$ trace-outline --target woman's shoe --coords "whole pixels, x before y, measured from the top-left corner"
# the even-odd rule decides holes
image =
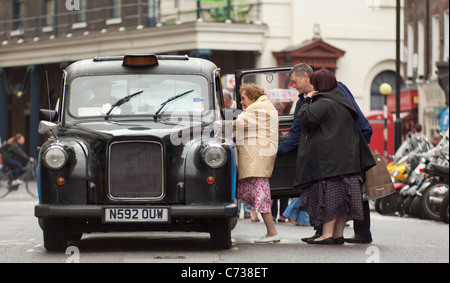
[[[309,244],[313,244],[330,245],[334,245],[335,243],[334,238],[332,237],[328,238],[325,238],[327,239],[317,241],[315,240],[310,240],[306,242]]]
[[[254,241],[254,243],[275,243],[280,242],[281,239],[278,234],[277,235],[269,237],[264,236],[260,239]]]
[[[311,240],[313,240],[320,237],[321,235],[316,234],[311,237],[302,238],[300,239],[304,242],[307,242]]]

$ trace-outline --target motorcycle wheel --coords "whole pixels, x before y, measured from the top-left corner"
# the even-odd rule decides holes
[[[427,216],[431,219],[436,221],[440,221],[440,203],[435,201],[435,199],[440,199],[441,204],[445,195],[442,194],[442,190],[446,190],[444,193],[448,192],[449,184],[442,181],[438,181],[430,184],[424,191],[422,195],[422,202],[424,210]]]
[[[426,215],[424,211],[422,203],[422,199],[420,197],[416,196],[412,201],[410,208],[410,212],[412,216],[417,217],[421,219],[426,219]]]
[[[375,208],[377,212],[383,215],[390,214],[394,213],[396,210],[397,198],[398,194],[393,194],[386,197],[377,199],[375,202]]]
[[[403,206],[405,214],[410,215],[410,208],[413,198],[414,197],[409,196],[407,197],[406,197],[403,203]]]
[[[442,203],[441,202],[440,209],[439,213],[440,215],[440,220],[448,224],[449,222],[449,191],[446,192],[448,193],[446,193]]]
[[[396,206],[396,210],[399,214],[399,216],[404,216],[405,213],[403,205],[404,199],[401,195],[398,195],[397,197]]]
[[[375,202],[375,212],[376,210],[379,214],[384,215],[384,213],[381,206],[381,199],[376,199]]]

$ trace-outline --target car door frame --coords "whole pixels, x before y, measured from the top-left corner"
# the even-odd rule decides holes
[[[272,199],[282,198],[299,197],[300,192],[298,188],[293,187],[297,155],[297,148],[286,154],[276,158],[274,169],[272,176],[270,179],[271,195]],[[235,73],[235,95],[237,107],[238,109],[242,110],[242,106],[240,100],[239,90],[242,84],[242,80],[245,76],[249,75],[282,72],[289,72],[294,67],[278,67],[260,68],[236,70]],[[288,132],[293,123],[294,115],[290,116],[279,116],[279,132]]]

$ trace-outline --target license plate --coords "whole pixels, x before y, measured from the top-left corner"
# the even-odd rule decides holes
[[[124,208],[104,208],[103,215],[103,220],[105,223],[124,222],[169,222],[169,208],[165,207],[161,207],[143,208],[144,207],[134,208],[126,207]]]

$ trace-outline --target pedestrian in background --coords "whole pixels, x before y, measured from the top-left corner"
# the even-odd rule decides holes
[[[332,72],[325,68],[313,73],[310,79],[315,91],[308,93],[298,114],[302,129],[298,151],[295,185],[301,189],[302,204],[308,212],[311,224],[316,228],[322,228],[322,235],[307,242],[309,244],[344,244],[343,232],[347,219],[363,220],[362,191],[363,180],[361,176],[365,171],[375,165],[371,151],[357,126],[358,113],[350,101],[338,86],[337,80]]]
[[[309,215],[306,211],[302,211],[300,208],[301,204],[301,198],[293,198],[291,202],[284,212],[283,215],[287,218],[289,219],[289,223],[291,223],[297,226],[308,226],[310,225],[309,220]]]
[[[233,99],[230,92],[228,90],[224,89],[223,92],[224,104],[225,108],[237,108],[236,103]]]
[[[283,213],[286,209],[288,207],[289,199],[289,198],[278,198],[272,200],[272,204],[271,208],[273,221],[276,222],[277,220],[278,213],[279,213],[278,222],[282,223],[286,222],[286,219]]]
[[[271,212],[271,199],[269,178],[272,174],[276,156],[278,144],[278,115],[276,110],[272,103],[268,100],[263,89],[255,84],[245,84],[240,88],[241,103],[245,109],[238,117],[234,123],[236,130],[236,142],[238,150],[238,174],[239,178],[238,185],[238,200],[253,207],[254,211],[260,213],[266,226],[267,232],[261,239],[255,241],[255,243],[266,243],[279,242],[280,238],[273,222]]]
[[[2,158],[4,166],[9,167],[12,173],[12,180],[13,178],[12,185],[18,185],[22,183],[22,182],[19,178],[25,170],[24,169],[28,162],[35,162],[34,158],[28,156],[22,148],[25,143],[25,139],[24,135],[19,133],[9,139],[8,140],[6,145],[3,145],[7,148],[2,151]]]

